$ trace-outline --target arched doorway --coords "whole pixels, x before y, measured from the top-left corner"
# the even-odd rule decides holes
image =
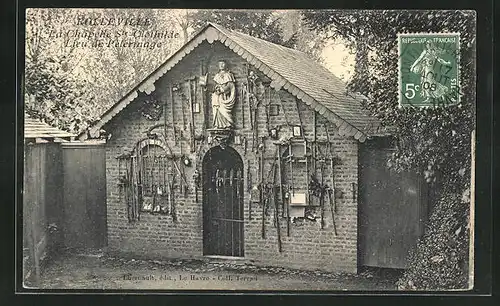
[[[243,162],[239,154],[233,149],[229,147],[223,148],[217,146],[210,149],[206,154],[203,161],[203,243],[204,255],[215,255],[241,257],[244,256],[244,231],[243,194]]]

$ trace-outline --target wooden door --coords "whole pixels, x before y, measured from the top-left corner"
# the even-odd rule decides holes
[[[423,233],[423,224],[426,218],[427,199],[425,186],[421,179],[414,173],[397,173],[387,168],[387,162],[392,150],[387,148],[369,144],[361,154],[360,175],[359,232],[359,254],[360,264],[366,266],[393,268],[406,268],[408,252],[415,246],[418,239]]]
[[[71,248],[101,248],[106,246],[107,229],[106,224],[106,200],[105,149],[103,145],[96,145],[80,143],[66,143],[62,145],[63,151],[63,169],[64,183],[63,188],[65,229],[64,230],[64,238],[66,247]]]
[[[203,209],[204,223],[203,227],[204,247],[204,255],[215,255],[241,257],[244,256],[243,239],[244,220],[243,211],[243,163],[238,153],[233,149],[229,147],[223,149],[220,147],[213,147],[206,155],[203,162]]]

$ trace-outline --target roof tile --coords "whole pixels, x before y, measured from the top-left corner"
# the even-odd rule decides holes
[[[345,83],[334,75],[326,68],[303,52],[275,44],[252,36],[228,29],[210,22],[206,27],[196,34],[195,37],[173,55],[161,66],[126,96],[104,113],[100,121],[90,128],[88,133],[81,134],[83,140],[93,131],[97,131],[137,97],[137,90],[141,90],[141,84],[155,80],[172,68],[183,56],[194,48],[193,41],[198,45],[200,40],[207,39],[210,43],[217,39],[247,60],[251,64],[261,71],[267,71],[266,75],[272,75],[275,82],[296,96],[300,95],[302,100],[334,122],[344,125],[357,140],[365,139],[365,135],[375,135],[369,127],[380,126],[380,121],[369,114],[361,105],[362,98],[359,94],[354,97],[347,94]]]
[[[66,132],[62,130],[60,130],[47,124],[37,120],[30,117],[26,114],[24,124],[24,138],[63,138],[74,137],[77,135]]]
[[[311,58],[306,53],[296,50],[288,48],[245,34],[235,31],[227,29],[218,25],[213,25],[241,47],[245,49],[277,73],[312,97],[319,103],[343,119],[354,125],[358,129],[363,130],[371,122],[378,122],[375,118],[371,116],[362,108],[360,99],[355,99],[346,94],[346,84],[334,75],[326,68]]]

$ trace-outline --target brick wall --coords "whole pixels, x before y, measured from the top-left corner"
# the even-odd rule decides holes
[[[227,61],[229,69],[236,78],[237,99],[233,112],[236,127],[235,133],[248,141],[246,153],[243,145],[230,144],[243,158],[245,173],[245,188],[247,184],[246,170],[249,163],[252,171],[252,185],[258,185],[258,158],[252,147],[252,135],[248,105],[242,105],[239,94],[242,82],[246,81],[246,69],[244,60],[217,41],[212,46],[205,42],[187,56],[175,67],[155,83],[156,93],[162,103],[167,102],[167,112],[156,122],[147,119],[138,112],[145,94],[140,94],[138,98],[104,127],[112,135],[107,144],[107,198],[108,246],[110,252],[130,253],[150,257],[203,257],[203,245],[202,190],[198,191],[199,203],[195,202],[193,175],[196,168],[202,171],[200,163],[204,155],[213,146],[205,141],[197,152],[190,153],[188,124],[190,120],[188,104],[184,104],[184,125],[182,118],[182,97],[179,91],[174,94],[174,113],[172,117],[169,85],[190,78],[200,76],[202,60],[209,70],[209,82],[217,70],[217,60],[222,59]],[[326,227],[322,230],[319,218],[315,221],[302,220],[296,224],[291,224],[289,238],[286,234],[286,218],[280,218],[283,253],[278,253],[276,229],[273,225],[273,212],[266,216],[266,239],[261,238],[261,205],[252,202],[252,219],[249,221],[250,194],[245,192],[244,201],[245,218],[244,229],[245,258],[261,264],[288,266],[299,268],[357,272],[357,196],[353,198],[353,183],[357,183],[358,167],[358,142],[352,138],[339,137],[334,126],[317,113],[316,135],[318,141],[327,141],[326,130],[334,144],[332,148],[341,161],[334,169],[335,187],[343,193],[337,199],[336,227],[338,234],[334,235],[328,201],[325,210]],[[178,221],[174,222],[171,216],[142,213],[140,222],[128,223],[126,203],[118,185],[119,166],[117,156],[132,149],[139,140],[144,138],[146,129],[165,120],[166,115],[168,141],[174,152],[188,154],[194,165],[185,169],[190,189],[188,196],[179,195],[176,200]],[[267,123],[266,106],[258,107],[258,137],[265,137],[265,151],[266,169],[270,169],[276,151],[274,141],[268,137],[268,128],[279,128],[279,136],[292,131],[288,125],[304,125],[304,134],[308,141],[313,141],[314,111],[284,90],[277,92],[271,89],[267,93],[264,104],[279,104],[282,108],[278,116],[271,116]],[[296,164],[294,168],[293,182],[296,190],[306,191],[308,180],[304,165]],[[203,134],[204,115],[203,111],[194,115],[195,134]],[[173,126],[186,138],[174,145]],[[326,163],[324,171],[325,183],[330,184],[331,179],[330,164]],[[285,181],[289,182],[289,166],[285,165],[283,172]],[[201,103],[202,88],[198,85],[196,100]],[[321,145],[320,151],[326,153],[327,145]],[[211,122],[211,111],[206,115]],[[316,215],[321,214],[316,207]],[[258,72],[261,79],[266,78]]]

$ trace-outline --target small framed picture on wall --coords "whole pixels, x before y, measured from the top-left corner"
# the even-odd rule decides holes
[[[298,137],[302,136],[302,131],[300,126],[296,125],[297,126],[293,126],[293,135],[294,137]]]

